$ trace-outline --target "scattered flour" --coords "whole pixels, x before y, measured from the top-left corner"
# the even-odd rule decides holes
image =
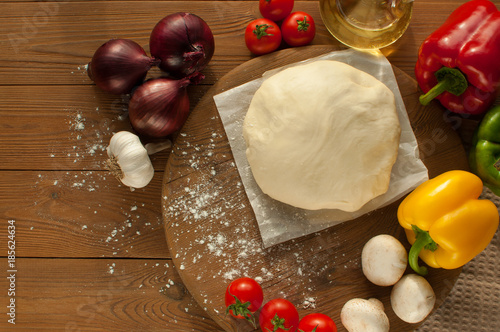
[[[75,230],[86,231],[88,236],[96,237],[101,236],[102,244],[107,245],[112,255],[125,254],[134,247],[133,243],[139,239],[141,234],[162,231],[161,215],[151,213],[152,207],[147,207],[141,202],[134,202],[128,207],[120,207],[123,217],[123,222],[105,223],[106,216],[109,212],[103,200],[108,199],[107,194],[116,187],[122,186],[120,182],[115,180],[103,166],[103,161],[107,156],[106,150],[110,138],[116,129],[122,126],[122,121],[128,121],[126,114],[126,100],[120,96],[111,107],[118,111],[112,119],[108,113],[102,112],[99,107],[83,110],[69,108],[65,110],[68,135],[68,140],[55,143],[60,144],[49,153],[50,158],[56,158],[60,169],[88,169],[84,170],[40,172],[34,181],[34,185],[50,189],[52,199],[57,199],[62,195],[78,195],[79,190],[98,194],[94,196],[88,196],[91,200],[85,204],[90,211],[79,214],[77,209],[71,224]],[[99,221],[94,222],[89,217],[89,212],[98,217]],[[64,153],[60,152],[62,148],[66,149]]]
[[[303,308],[305,309],[312,308],[310,309],[315,309],[316,307],[316,298],[312,297],[306,297],[303,302],[302,305]]]
[[[262,285],[278,288],[284,298],[294,294],[302,296],[302,300],[295,299],[296,306],[306,310],[314,310],[318,305],[315,286],[318,280],[334,283],[334,272],[339,269],[359,268],[359,262],[348,262],[344,256],[337,257],[337,252],[331,248],[331,242],[336,243],[337,248],[346,247],[342,240],[335,237],[325,240],[319,240],[316,245],[306,244],[298,239],[263,250],[260,233],[255,231],[254,219],[246,217],[246,204],[237,197],[245,197],[242,183],[218,178],[218,167],[236,167],[234,162],[224,166],[214,164],[213,160],[215,153],[221,153],[214,149],[215,140],[221,138],[216,134],[212,135],[210,142],[199,146],[194,145],[196,140],[189,140],[186,134],[180,135],[188,141],[184,147],[177,146],[179,156],[187,156],[187,163],[195,175],[192,179],[189,174],[183,178],[180,192],[176,193],[175,198],[164,196],[163,199],[169,203],[163,212],[165,220],[171,220],[169,232],[177,252],[173,260],[179,270],[189,269],[197,281],[216,279],[227,284],[237,278],[246,276],[253,278]],[[211,297],[207,294],[202,294],[202,304],[210,303]],[[196,269],[196,264],[203,264],[203,268]],[[220,312],[219,308],[213,308],[215,313]],[[291,276],[299,276],[299,281]],[[206,269],[207,265],[213,268]]]
[[[113,264],[108,265],[108,273],[110,274],[114,274],[114,270],[116,265],[114,264],[116,263],[111,263]]]
[[[71,163],[79,163],[88,158],[92,157],[93,166],[101,166],[98,158],[95,157],[105,153],[110,138],[116,128],[116,124],[125,120],[126,109],[127,97],[118,97],[121,98],[113,103],[113,107],[118,107],[122,112],[115,118],[111,119],[105,116],[99,117],[101,112],[98,106],[90,112],[98,115],[91,118],[84,117],[87,111],[66,109],[68,116],[66,121],[68,125],[70,134],[70,139],[74,144],[69,152],[68,150],[65,156]],[[50,155],[51,159],[57,156],[53,151]]]
[[[222,139],[223,135],[213,133],[207,145],[195,145],[196,140],[188,140],[183,147],[177,146],[176,153],[188,156],[188,165],[194,170],[204,172],[204,179],[194,184],[188,178],[182,190],[184,192],[163,211],[164,218],[175,220],[170,226],[176,237],[176,245],[181,248],[173,260],[181,271],[201,262],[217,267],[216,271],[199,270],[195,278],[201,281],[208,277],[219,279],[227,283],[239,277],[246,276],[252,277],[260,283],[264,283],[282,280],[280,286],[303,296],[301,307],[305,309],[316,309],[316,298],[308,294],[314,293],[311,280],[329,273],[333,263],[325,264],[303,259],[305,250],[316,250],[322,248],[304,248],[300,242],[292,242],[264,250],[260,238],[252,237],[254,233],[249,231],[253,219],[237,218],[239,210],[247,209],[245,203],[238,200],[238,194],[227,198],[226,191],[245,192],[241,182],[231,183],[221,183],[216,178],[219,173],[218,166],[213,164],[214,157],[227,157],[216,150],[216,140]],[[77,163],[91,158],[91,166],[103,167],[98,161],[105,151],[117,121],[122,121],[127,118],[105,119],[96,124],[84,117],[84,111],[69,112],[68,124],[74,145],[64,157]],[[153,231],[163,227],[161,218],[141,220],[141,208],[145,205],[135,202],[127,208],[122,207],[123,223],[109,226],[102,241],[116,255],[134,248],[130,243],[130,238],[143,236],[140,230]],[[99,192],[106,180],[106,172],[66,172],[67,176],[53,180],[53,186],[68,186],[75,190],[86,190],[90,192]],[[286,251],[289,258],[293,258],[294,272],[304,281],[296,284],[287,284],[288,276],[281,274],[288,269],[281,260],[274,258],[273,251]],[[168,289],[176,284],[169,278],[161,284],[163,289]],[[115,262],[108,266],[109,275],[115,273]],[[256,263],[265,263],[266,267],[258,268]],[[204,303],[212,300],[205,296]],[[233,161],[229,167],[237,168]],[[342,260],[346,269],[350,265]],[[196,235],[187,237],[187,232]],[[181,137],[186,137],[186,133],[180,133]],[[56,157],[55,153],[51,153],[50,157]],[[87,229],[87,225],[83,225],[82,230]],[[94,112],[100,112],[98,107]]]

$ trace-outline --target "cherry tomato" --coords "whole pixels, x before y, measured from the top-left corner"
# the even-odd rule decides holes
[[[316,30],[315,25],[314,19],[308,14],[302,11],[298,11],[290,14],[283,22],[281,28],[283,38],[286,43],[291,46],[303,46],[308,44],[314,39]]]
[[[337,332],[337,328],[335,323],[330,317],[324,314],[318,313],[313,313],[305,316],[299,321],[298,331],[303,332]]]
[[[281,42],[281,32],[279,26],[274,22],[264,18],[259,18],[249,23],[246,28],[245,33],[245,39],[246,45],[251,52],[257,55],[269,53],[275,50],[280,46]]]
[[[242,319],[246,319],[255,325],[255,320],[253,314],[256,311],[261,307],[263,300],[263,291],[260,285],[253,279],[244,277],[245,278],[240,278],[233,281],[229,284],[226,290],[225,296],[226,314],[229,313],[234,317]]]
[[[281,20],[288,16],[291,12],[293,8],[294,4],[294,0],[259,0],[259,9],[263,17],[276,22]]]
[[[261,310],[259,317],[259,323],[262,331],[269,332],[267,331],[276,332],[293,332],[297,331],[299,320],[299,315],[297,309],[292,303],[285,299],[278,298],[271,300],[265,304]]]

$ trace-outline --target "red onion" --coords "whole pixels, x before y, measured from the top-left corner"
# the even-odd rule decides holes
[[[187,77],[179,80],[168,78],[158,78],[146,81],[135,90],[129,102],[129,117],[133,128],[140,134],[153,137],[162,137],[167,136],[180,129],[188,117],[189,111],[189,101],[186,87],[192,82]]]
[[[150,38],[150,51],[153,56],[161,60],[159,67],[172,76],[178,78],[183,78],[198,73],[206,67],[213,55],[215,46],[213,34],[205,21],[196,15],[188,13],[175,13],[165,17],[157,23],[152,32]]]
[[[88,74],[98,87],[105,91],[115,94],[125,94],[130,93],[135,86],[143,81],[146,76],[148,71],[153,65],[157,65],[160,61],[147,56],[143,48],[134,41],[126,39],[112,39],[99,47],[94,54],[88,67]]]

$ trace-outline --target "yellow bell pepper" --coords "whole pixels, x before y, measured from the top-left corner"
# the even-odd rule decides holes
[[[479,177],[467,171],[454,170],[446,172],[421,184],[403,200],[398,209],[397,215],[400,224],[405,230],[408,241],[412,244],[409,254],[409,263],[413,270],[422,275],[427,274],[427,268],[418,265],[418,256],[430,267],[437,268],[454,269],[463,266],[486,248],[492,239],[499,225],[499,215],[498,210],[494,203],[485,199],[478,199],[483,189],[483,184]]]

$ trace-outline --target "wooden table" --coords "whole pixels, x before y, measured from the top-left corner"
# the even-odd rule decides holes
[[[152,157],[156,175],[146,188],[133,191],[122,185],[105,170],[106,147],[113,132],[132,129],[126,116],[126,99],[100,92],[87,77],[85,66],[98,46],[112,38],[130,38],[147,48],[149,33],[158,20],[169,13],[184,11],[195,13],[207,21],[215,35],[216,50],[201,85],[189,89],[192,109],[211,86],[232,69],[252,58],[244,43],[243,34],[246,23],[260,16],[257,1],[42,1],[14,1],[2,1],[1,21],[0,130],[0,268],[4,277],[0,278],[1,308],[0,330],[15,327],[21,330],[78,331],[218,331],[222,330],[187,291],[174,267],[166,242],[161,213],[162,179],[169,152],[162,152]],[[424,38],[440,25],[454,8],[464,1],[456,0],[420,0],[415,2],[412,22],[404,36],[395,44],[382,51],[392,63],[412,77],[418,48]],[[340,45],[328,33],[320,19],[318,1],[296,1],[294,9],[308,11],[317,21],[317,34],[313,45]],[[470,137],[470,129],[476,124],[474,119],[460,118],[455,123],[466,143]],[[8,225],[15,225],[15,255],[8,250]],[[15,317],[15,326],[7,321]],[[5,311],[16,314],[9,318]],[[13,301],[15,308],[6,308]]]

